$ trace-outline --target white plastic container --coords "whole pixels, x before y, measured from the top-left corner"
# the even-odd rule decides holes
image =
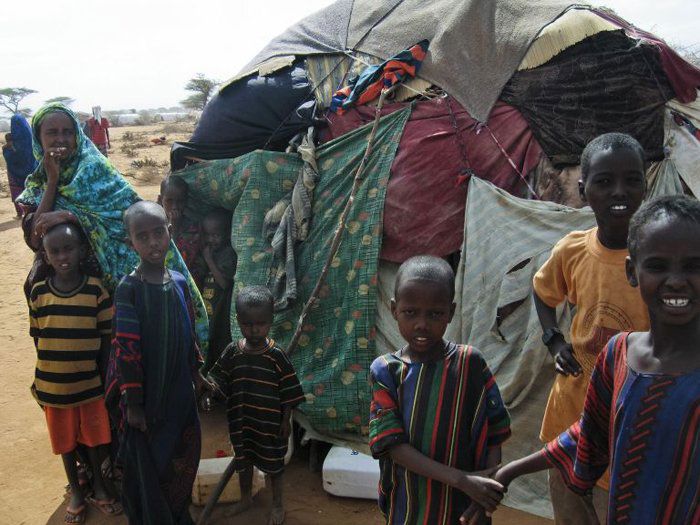
[[[326,457],[322,468],[323,486],[327,492],[336,496],[365,499],[376,500],[378,496],[378,486],[380,474],[379,463],[370,456],[348,448],[337,446],[333,446]]]
[[[199,466],[192,492],[192,500],[195,505],[202,506],[206,503],[232,458],[230,457],[224,457],[222,458],[212,458],[200,460]],[[234,473],[221,495],[219,502],[224,503],[230,503],[240,501],[241,496],[238,473]],[[252,493],[254,497],[265,485],[265,478],[263,473],[256,468],[253,468],[253,480]]]

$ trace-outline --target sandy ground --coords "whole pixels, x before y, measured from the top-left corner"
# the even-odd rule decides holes
[[[14,210],[7,195],[3,193],[0,197],[0,287],[0,383],[4,391],[0,401],[0,518],[0,524],[62,524],[66,504],[64,486],[66,482],[60,458],[52,455],[42,412],[28,391],[33,378],[35,351],[28,333],[27,309],[22,290],[22,285],[32,261],[32,254],[23,242],[19,221],[14,219]],[[378,525],[383,522],[374,502],[333,497],[324,492],[320,474],[310,472],[307,466],[308,451],[301,448],[292,460],[285,476],[285,496],[288,525],[336,525],[351,524]],[[168,169],[163,164],[168,160],[171,140],[186,140],[191,128],[162,125],[116,128],[112,132],[113,147],[110,157],[121,172],[125,174],[144,198],[152,199],[157,195],[159,180]],[[238,522],[257,525],[266,524],[266,511],[271,501],[270,490],[264,489],[256,499],[255,507],[238,518],[230,518],[230,505],[219,505],[209,523],[225,523]],[[214,457],[218,449],[228,450],[224,417],[220,410],[203,415],[204,457]],[[530,525],[548,524],[553,522],[502,507],[494,516],[495,525],[515,524]],[[88,509],[87,523],[122,525],[127,523],[125,518],[106,518],[93,509]],[[164,135],[168,138],[168,145],[133,148],[129,145],[147,143],[149,139]],[[147,158],[155,160],[155,167],[136,168],[131,165],[132,160]],[[121,147],[125,144],[138,154],[130,158]],[[202,510],[193,507],[193,516]],[[0,170],[0,179],[5,180],[4,171]]]

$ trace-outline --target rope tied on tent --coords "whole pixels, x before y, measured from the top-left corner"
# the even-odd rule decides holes
[[[516,165],[515,163],[486,123],[482,123],[477,126],[477,134],[481,132],[484,129],[488,130],[491,137],[503,155],[525,185],[534,199],[535,200],[541,200],[536,192],[527,179],[527,178]]]

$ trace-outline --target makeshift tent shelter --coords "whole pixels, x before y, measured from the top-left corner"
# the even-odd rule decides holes
[[[429,41],[428,54],[417,77],[395,91],[393,103],[383,106],[377,134],[370,149],[364,178],[352,206],[338,255],[332,260],[328,279],[302,329],[298,350],[292,356],[308,396],[297,417],[308,430],[329,441],[366,439],[369,396],[366,382],[368,365],[375,355],[402,345],[387,309],[396,264],[415,254],[459,255],[458,313],[449,333],[482,349],[503,391],[517,431],[504,450],[507,459],[536,449],[539,424],[552,372],[530,301],[531,276],[558,239],[571,230],[591,227],[593,218],[577,199],[578,159],[584,145],[598,133],[626,130],[643,143],[650,161],[649,184],[655,194],[689,191],[700,196],[699,70],[684,61],[663,42],[607,12],[557,1],[435,2],[342,0],[302,21],[272,41],[241,73],[223,87],[204,113],[193,139],[173,155],[174,168],[192,159],[222,159],[193,165],[177,173],[192,187],[191,211],[201,213],[211,206],[223,206],[234,213],[232,243],[240,258],[236,285],[268,283],[280,305],[272,335],[284,346],[290,340],[301,307],[315,286],[369,137],[376,110],[370,105],[356,107],[340,115],[326,112],[334,92],[369,65],[376,65],[425,38]],[[546,490],[541,477],[515,483],[507,495],[511,503],[546,516]],[[253,151],[258,148],[280,150],[300,132],[291,151]],[[253,123],[256,133],[239,133]]]

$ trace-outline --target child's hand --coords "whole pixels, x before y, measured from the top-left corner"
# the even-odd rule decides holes
[[[460,516],[459,521],[459,525],[478,525],[481,523],[485,523],[487,518],[485,510],[479,505],[473,502],[472,502],[465,512]]]
[[[554,359],[556,372],[566,376],[572,375],[577,376],[582,373],[582,369],[579,363],[573,354],[573,350],[572,345],[564,341],[562,341],[550,347],[550,352]]]
[[[195,386],[195,390],[197,398],[202,397],[200,396],[206,392],[210,392],[213,393],[216,389],[215,385],[202,375],[200,371],[197,371],[194,378]]]
[[[127,405],[127,421],[128,425],[139,430],[143,432],[147,432],[147,427],[145,414],[144,410],[143,405]]]
[[[505,489],[502,484],[490,477],[496,473],[498,466],[484,470],[471,473],[466,473],[460,481],[457,488],[466,494],[486,511],[486,515],[489,516],[495,511],[503,496]]]

